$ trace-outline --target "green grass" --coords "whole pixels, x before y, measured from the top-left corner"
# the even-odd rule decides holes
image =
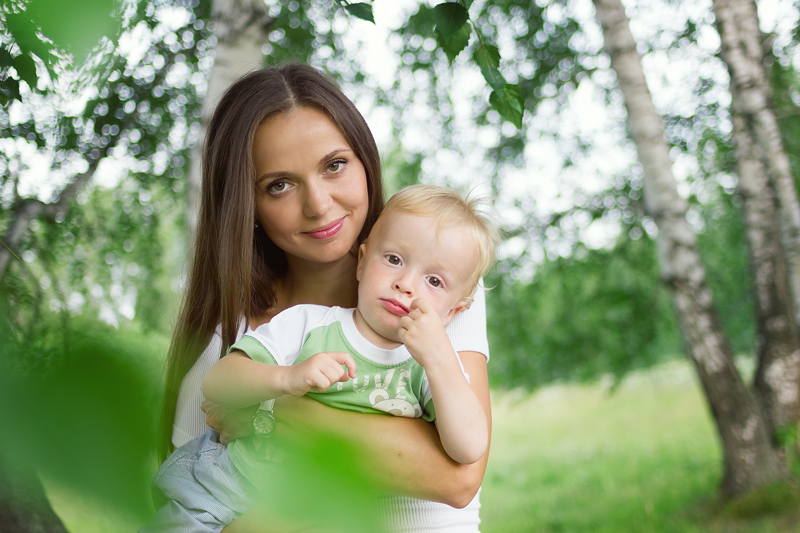
[[[532,395],[495,391],[493,395],[494,423],[491,457],[482,492],[482,532],[580,533],[584,532],[777,533],[800,532],[800,497],[795,486],[775,487],[733,503],[723,503],[714,498],[721,474],[721,457],[713,423],[688,363],[672,362],[651,371],[633,374],[612,392],[607,384],[558,386],[545,388]],[[138,525],[135,517],[101,512],[102,505],[49,483],[47,488],[54,507],[72,533],[134,531]],[[758,516],[761,509],[773,510],[768,516]]]
[[[651,371],[631,375],[613,392],[605,385],[548,387],[533,395],[494,392],[493,401],[494,424],[491,457],[482,492],[482,532],[578,532],[714,532],[771,533],[800,531],[800,502],[794,490],[771,489],[751,503],[721,504],[714,498],[721,474],[721,456],[712,419],[688,363],[673,362]],[[741,506],[747,509],[756,505],[776,511],[770,516],[746,519],[754,513],[736,512]]]

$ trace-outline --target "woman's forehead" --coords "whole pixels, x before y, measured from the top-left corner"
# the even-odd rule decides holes
[[[353,151],[340,131],[327,115],[316,109],[303,107],[284,112],[267,119],[256,130],[253,149],[253,159],[259,173],[283,170],[282,166],[312,161],[316,163],[327,155],[335,152]]]

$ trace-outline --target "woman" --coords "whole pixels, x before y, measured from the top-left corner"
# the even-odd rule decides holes
[[[209,125],[203,157],[202,200],[193,260],[187,291],[170,350],[160,444],[161,456],[206,430],[200,406],[202,399],[199,386],[206,371],[248,326],[255,328],[288,307],[301,303],[355,307],[357,290],[355,250],[368,234],[383,205],[379,154],[368,126],[353,105],[330,80],[308,65],[292,65],[253,72],[235,83],[222,98]],[[337,432],[344,428],[360,428],[342,435],[370,449],[371,457],[391,481],[391,492],[412,498],[396,498],[390,503],[399,528],[420,531],[434,527],[477,532],[479,503],[476,495],[485,470],[487,456],[472,465],[460,465],[446,457],[434,428],[423,420],[358,415],[328,408],[303,398],[282,398],[274,407],[281,431],[302,431],[304,427]],[[477,293],[475,309],[461,314],[447,330],[490,421],[484,305],[482,295]],[[256,410],[224,414],[208,404],[209,420],[225,439],[243,434],[242,423]],[[243,531],[244,516],[225,531]]]

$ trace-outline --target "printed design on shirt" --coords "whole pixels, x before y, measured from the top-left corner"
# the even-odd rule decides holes
[[[413,405],[404,398],[390,398],[388,393],[385,389],[377,388],[371,392],[369,399],[373,408],[387,413],[396,416],[413,418],[422,416],[422,412],[419,404]]]
[[[422,416],[422,409],[417,400],[416,396],[411,390],[411,372],[407,369],[389,369],[382,372],[372,374],[360,375],[346,382],[340,382],[330,388],[328,392],[340,392],[350,390],[354,393],[368,395],[369,406],[392,415],[413,418]],[[394,390],[394,395],[388,392]],[[407,396],[411,396],[410,402]]]

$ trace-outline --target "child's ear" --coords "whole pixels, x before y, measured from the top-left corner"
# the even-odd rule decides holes
[[[468,309],[471,302],[470,298],[466,297],[458,301],[452,309],[447,313],[443,319],[443,324],[446,325],[458,314],[464,310]]]
[[[358,253],[357,267],[356,276],[357,280],[360,281],[363,268],[363,262],[366,248],[364,243],[359,246]]]

